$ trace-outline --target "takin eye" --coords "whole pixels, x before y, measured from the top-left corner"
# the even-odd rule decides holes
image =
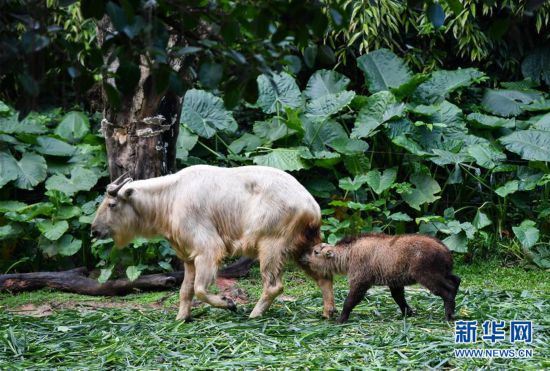
[[[318,256],[319,254],[320,256],[320,251],[318,250],[314,250],[314,255]]]

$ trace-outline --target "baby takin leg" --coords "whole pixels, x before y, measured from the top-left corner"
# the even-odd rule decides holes
[[[404,316],[413,316],[414,312],[407,302],[406,303],[404,288],[403,286],[390,286],[390,288],[391,294],[393,298],[398,305],[401,311]]]
[[[444,300],[445,316],[446,320],[450,321],[454,320],[455,310],[455,298],[458,287],[453,280],[444,278],[442,275],[436,274],[429,274],[418,278],[418,283],[422,285],[432,292],[435,296],[439,296]]]
[[[333,284],[332,276],[329,278],[321,278],[317,279],[317,284],[320,288],[322,292],[323,302],[323,317],[328,319],[333,317],[337,312],[334,301]]]
[[[372,281],[369,279],[350,279],[349,285],[350,289],[346,298],[344,304],[341,315],[337,321],[337,323],[344,323],[348,321],[350,314],[354,307],[362,301],[365,296],[367,291],[372,285]]]

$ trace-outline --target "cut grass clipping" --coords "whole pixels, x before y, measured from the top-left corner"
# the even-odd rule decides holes
[[[507,340],[493,345],[480,341],[474,345],[455,345],[454,340],[454,326],[445,322],[441,299],[417,287],[406,289],[410,305],[417,310],[417,317],[403,319],[386,288],[376,288],[371,290],[364,301],[354,310],[349,323],[341,326],[321,318],[322,302],[319,290],[301,272],[293,271],[286,275],[285,297],[275,303],[264,318],[251,320],[248,316],[261,287],[257,269],[250,278],[239,281],[238,285],[248,292],[251,301],[234,313],[202,305],[193,309],[194,321],[190,323],[176,322],[177,292],[135,295],[125,298],[103,299],[104,307],[97,305],[97,299],[75,295],[41,292],[11,297],[4,294],[0,297],[0,368],[132,368],[171,368],[175,367],[204,369],[225,368],[338,368],[355,367],[385,369],[389,366],[401,368],[448,367],[452,368],[509,367],[542,369],[550,367],[549,340],[549,291],[520,287],[516,291],[486,290],[476,285],[468,288],[468,281],[477,282],[475,277],[468,277],[468,272],[463,272],[464,289],[457,295],[458,318],[477,321],[524,319],[534,322],[534,342],[530,345],[513,345]],[[453,356],[453,348],[512,348],[533,348],[534,356],[529,359],[458,359]],[[14,313],[14,306],[31,303],[39,306],[49,301],[60,306],[41,318]],[[346,294],[346,281],[340,278],[336,285],[336,298],[339,309]],[[541,273],[548,280],[548,272]]]

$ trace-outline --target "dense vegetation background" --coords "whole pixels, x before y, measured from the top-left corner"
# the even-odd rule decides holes
[[[436,235],[468,261],[490,256],[549,269],[550,162],[550,3],[538,1],[330,1],[312,2],[268,1],[250,5],[235,2],[109,1],[2,1],[0,16],[0,268],[1,272],[59,269],[83,265],[100,268],[103,281],[119,268],[132,280],[145,271],[170,270],[175,259],[166,241],[135,241],[130,249],[115,250],[110,241],[91,242],[88,228],[110,176],[101,125],[104,110],[119,110],[141,85],[146,96],[179,97],[176,168],[202,163],[232,166],[251,164],[274,166],[293,173],[317,199],[323,208],[325,240],[332,242],[346,234],[373,231],[393,233],[420,232]],[[98,43],[97,20],[109,20],[114,28]]]

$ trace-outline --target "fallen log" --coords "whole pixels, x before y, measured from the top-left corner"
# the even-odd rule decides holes
[[[184,277],[184,271],[157,274],[143,275],[133,281],[126,279],[118,279],[100,283],[96,279],[89,277],[89,271],[83,266],[72,270],[56,272],[40,272],[5,274],[0,276],[0,292],[8,292],[13,293],[38,290],[44,288],[49,288],[66,292],[95,296],[121,296],[133,293],[147,291],[160,291],[170,289],[180,285]],[[218,272],[218,277],[229,278],[237,278],[246,276],[254,260],[246,258],[242,258]]]
[[[159,274],[144,275],[133,281],[126,279],[119,279],[107,281],[103,284],[88,276],[89,272],[86,268],[82,267],[66,271],[56,272],[44,272],[20,273],[0,275],[0,292],[5,291],[13,293],[25,291],[32,291],[44,288],[49,288],[61,291],[96,296],[120,296],[141,291],[156,291],[169,289],[174,287],[183,280],[184,275],[183,271]]]

